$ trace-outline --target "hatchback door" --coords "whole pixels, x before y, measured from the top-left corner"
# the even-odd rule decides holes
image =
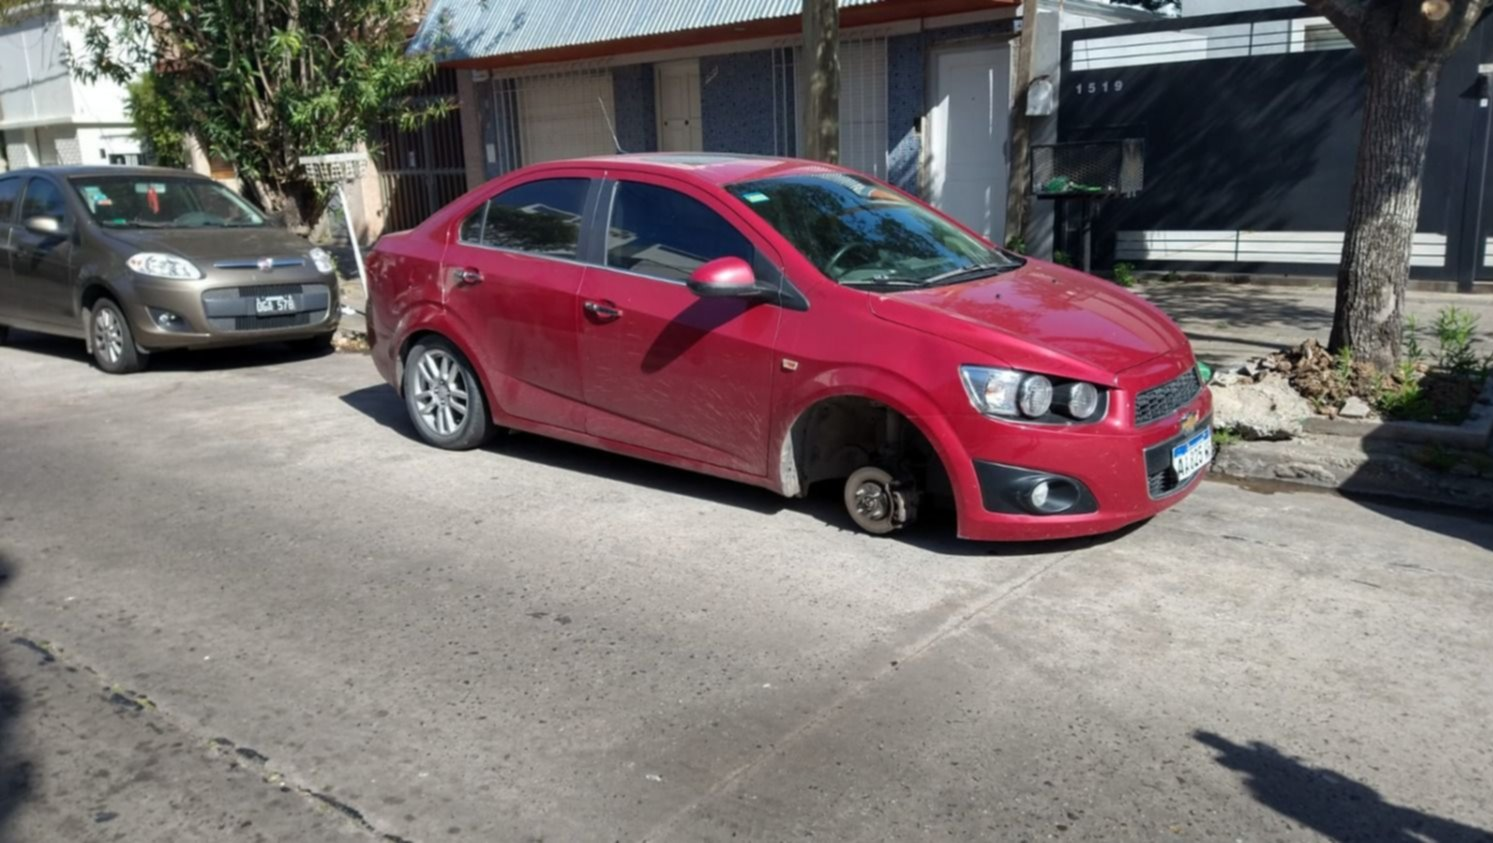
[[[77,222],[70,213],[60,187],[48,178],[32,176],[25,188],[19,213],[10,233],[11,280],[15,296],[14,307],[18,318],[43,325],[81,330],[73,313],[71,263],[73,251],[72,228]],[[26,223],[40,219],[55,220],[57,231],[41,232],[29,229]]]
[[[560,171],[504,189],[466,215],[445,254],[444,287],[448,311],[462,326],[462,333],[472,343],[496,407],[514,416],[577,431],[584,430],[584,411],[577,332],[580,308],[576,297],[585,268],[580,261],[583,218],[601,183],[583,171]]]
[[[628,176],[607,185],[598,219],[609,219],[602,265],[587,270],[581,289],[583,316],[580,345],[588,414],[587,431],[597,436],[758,476],[765,475],[775,344],[781,309],[764,301],[733,298],[697,298],[684,283],[696,268],[719,257],[737,256],[756,266],[770,267],[778,261],[726,209],[695,188],[662,177]]]

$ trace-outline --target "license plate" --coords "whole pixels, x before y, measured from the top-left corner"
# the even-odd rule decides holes
[[[255,301],[255,309],[256,315],[290,313],[295,311],[294,295],[280,295],[278,296],[258,296]]]
[[[1172,463],[1179,480],[1184,480],[1210,464],[1213,457],[1213,448],[1211,428],[1204,428],[1185,442],[1172,449]]]

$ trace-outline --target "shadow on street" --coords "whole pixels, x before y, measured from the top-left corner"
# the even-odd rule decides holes
[[[0,840],[12,839],[6,831],[15,812],[30,796],[33,788],[32,763],[17,750],[14,744],[13,725],[20,715],[23,703],[19,693],[4,672],[4,665],[0,662]],[[9,559],[0,552],[0,591],[10,586],[14,569]]]
[[[517,433],[499,436],[486,450],[531,462],[691,498],[697,498],[762,514],[773,514],[789,508],[812,516],[829,526],[847,532],[856,532],[842,506],[840,484],[825,482],[816,484],[805,499],[788,499],[764,489],[536,435]],[[940,554],[968,556],[1016,556],[1066,553],[1117,540],[1142,527],[1144,522],[1104,536],[1043,542],[984,543],[956,539],[954,513],[949,509],[927,508],[916,524],[886,538]],[[411,441],[421,442],[412,426],[402,399],[391,386],[375,385],[341,395],[343,403]]]
[[[1212,732],[1196,731],[1193,738],[1220,753],[1215,758],[1218,764],[1243,774],[1245,786],[1259,803],[1335,841],[1375,841],[1381,843],[1486,843],[1493,840],[1493,833],[1386,801],[1375,789],[1330,770],[1308,766],[1266,743],[1236,744]]]
[[[145,373],[165,372],[223,371],[287,363],[331,354],[330,350],[322,350],[312,353],[298,350],[284,343],[268,342],[264,344],[220,349],[167,351],[153,353]],[[83,340],[16,330],[12,330],[5,344],[8,349],[76,361],[80,366],[92,367],[93,363]]]

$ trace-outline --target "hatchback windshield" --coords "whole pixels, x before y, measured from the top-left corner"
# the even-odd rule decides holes
[[[72,184],[93,218],[105,227],[126,228],[263,227],[266,219],[244,200],[228,189],[211,180],[196,178],[121,176],[73,179]]]
[[[864,178],[840,172],[773,178],[733,184],[726,189],[772,226],[829,278],[845,286],[908,288],[969,281],[1020,267],[1022,260],[991,247],[915,203]]]

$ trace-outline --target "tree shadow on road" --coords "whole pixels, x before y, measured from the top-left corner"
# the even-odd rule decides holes
[[[1487,843],[1493,840],[1493,834],[1478,828],[1387,802],[1375,789],[1328,769],[1311,767],[1266,743],[1237,744],[1208,731],[1195,731],[1193,739],[1220,752],[1214,759],[1221,765],[1244,774],[1244,784],[1258,802],[1334,841],[1377,841],[1381,843]]]
[[[828,525],[848,533],[856,533],[843,509],[837,485],[828,482],[817,484],[806,499],[789,499],[765,489],[535,435],[515,434],[501,437],[486,450],[522,460],[687,497],[696,498],[771,516],[788,508],[814,517]],[[1141,525],[1103,536],[1043,542],[993,543],[967,541],[956,538],[953,512],[936,509],[921,516],[915,525],[892,535],[888,539],[945,555],[976,556],[1022,556],[1066,553],[1116,540],[1128,534]],[[390,386],[375,385],[344,394],[340,399],[353,409],[411,441],[421,442],[410,422],[402,399]]]
[[[20,694],[5,674],[0,663],[0,840],[12,839],[5,831],[17,809],[29,798],[33,789],[33,763],[15,749],[12,725],[20,716],[23,704]],[[0,552],[0,591],[10,585],[14,568],[8,558]]]

